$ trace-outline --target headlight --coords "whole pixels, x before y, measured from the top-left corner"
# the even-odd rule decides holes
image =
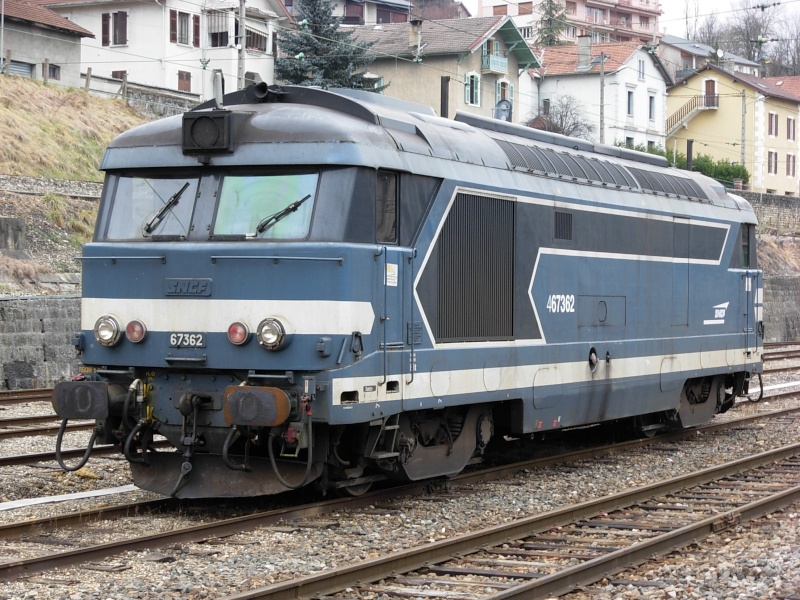
[[[94,327],[94,336],[98,343],[108,347],[116,345],[120,340],[122,334],[118,321],[113,317],[109,315],[104,315],[97,320]]]
[[[133,320],[127,324],[125,333],[128,340],[133,343],[139,343],[144,339],[146,332],[146,327],[142,321],[138,320]]]
[[[278,319],[272,318],[265,318],[258,326],[256,334],[260,344],[269,350],[276,350],[281,347],[285,339],[285,329],[283,325]]]
[[[234,322],[229,326],[227,334],[230,342],[235,345],[242,345],[249,341],[250,331],[247,325],[242,322]]]

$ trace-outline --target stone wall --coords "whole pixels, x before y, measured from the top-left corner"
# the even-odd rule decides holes
[[[793,233],[800,233],[800,199],[794,197],[737,190],[728,190],[732,193],[742,197],[751,203],[759,222],[759,229],[764,232],[768,232],[780,234]]]
[[[0,299],[0,389],[27,389],[49,387],[77,372],[79,364],[75,350],[71,343],[73,335],[80,327],[79,315],[80,300],[76,297],[35,296],[37,297]]]
[[[39,296],[26,298],[0,298],[0,389],[26,389],[48,387],[75,374],[80,364],[72,344],[72,336],[80,327],[80,298],[73,296]],[[800,341],[800,313],[797,306],[797,300],[800,296],[800,277],[770,277],[765,280],[764,315],[766,341]]]
[[[765,278],[764,295],[764,314],[765,340],[769,342],[784,341],[800,341],[800,310],[797,305],[800,297],[800,277],[794,276]]]

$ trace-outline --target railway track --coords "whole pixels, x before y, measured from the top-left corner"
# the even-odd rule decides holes
[[[778,510],[800,499],[800,444],[795,444],[677,478],[449,539],[359,563],[255,590],[228,596],[227,600],[244,600],[313,597],[360,598],[362,594],[410,597],[423,586],[430,594],[451,597],[473,597],[491,592],[491,598],[515,598],[546,597],[569,592],[578,585],[589,584],[632,565],[639,564],[750,519]]]
[[[339,499],[254,513],[246,516],[219,520],[183,529],[176,529],[155,534],[63,551],[50,553],[0,564],[0,580],[5,581],[21,576],[82,563],[101,560],[131,550],[162,547],[189,542],[204,542],[233,534],[270,526],[290,520],[327,515],[346,509],[354,509],[377,505],[400,497],[417,496],[437,485],[436,481],[415,484],[373,492],[358,498]],[[745,427],[761,419],[794,417],[800,413],[799,407],[734,420],[705,427],[700,429],[592,448],[544,458],[533,459],[463,474],[450,480],[455,484],[468,485],[505,478],[526,470],[532,470],[570,462],[599,458],[654,444],[663,444],[694,436],[737,427]],[[141,516],[155,510],[167,510],[178,501],[166,500],[149,503],[125,505],[115,508],[103,507],[72,514],[8,524],[0,527],[0,538],[10,539],[36,532],[82,526],[101,519],[111,519],[134,514]]]

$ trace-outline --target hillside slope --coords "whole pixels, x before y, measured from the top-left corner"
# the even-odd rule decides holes
[[[146,121],[121,100],[100,98],[78,90],[49,86],[29,79],[11,76],[0,76],[0,167],[0,174],[91,181],[102,181],[102,174],[97,170],[106,146],[117,134]]]

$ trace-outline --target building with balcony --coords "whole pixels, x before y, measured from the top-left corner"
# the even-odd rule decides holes
[[[517,93],[520,71],[540,66],[537,59],[510,17],[490,16],[479,18],[417,21],[353,27],[355,41],[372,43],[369,53],[376,57],[366,76],[374,81],[376,86],[388,86],[382,91],[385,95],[429,105],[441,116],[451,119],[457,110],[519,122],[530,110]],[[499,106],[512,106],[511,114],[500,114]]]
[[[742,73],[729,72],[713,64],[707,64],[670,89],[667,101],[667,118],[666,125],[667,147],[686,154],[688,140],[693,140],[693,152],[744,166],[750,174],[749,186],[752,191],[792,196],[797,196],[800,189],[797,167],[797,158],[800,154],[800,140],[797,129],[800,116],[800,97],[786,85]]]
[[[269,83],[273,82],[277,27],[286,27],[291,20],[280,0],[249,0],[242,30],[240,34],[239,2],[235,0],[210,0],[201,5],[189,0],[36,0],[42,5],[95,35],[83,38],[80,48],[82,69],[91,68],[94,77],[187,93],[201,100],[213,97],[213,83],[216,72],[222,76],[226,91],[236,90],[240,67],[250,80],[260,79]]]
[[[562,34],[562,39],[567,42],[576,42],[579,36],[588,35],[594,44],[609,42],[632,42],[644,44],[651,44],[659,38],[658,27],[658,20],[662,12],[660,3],[656,0],[559,0],[566,8],[567,25]],[[502,0],[480,0],[479,15],[507,15],[512,17],[526,39],[530,40],[535,38],[535,28],[541,13],[540,5],[543,0],[515,3]]]

